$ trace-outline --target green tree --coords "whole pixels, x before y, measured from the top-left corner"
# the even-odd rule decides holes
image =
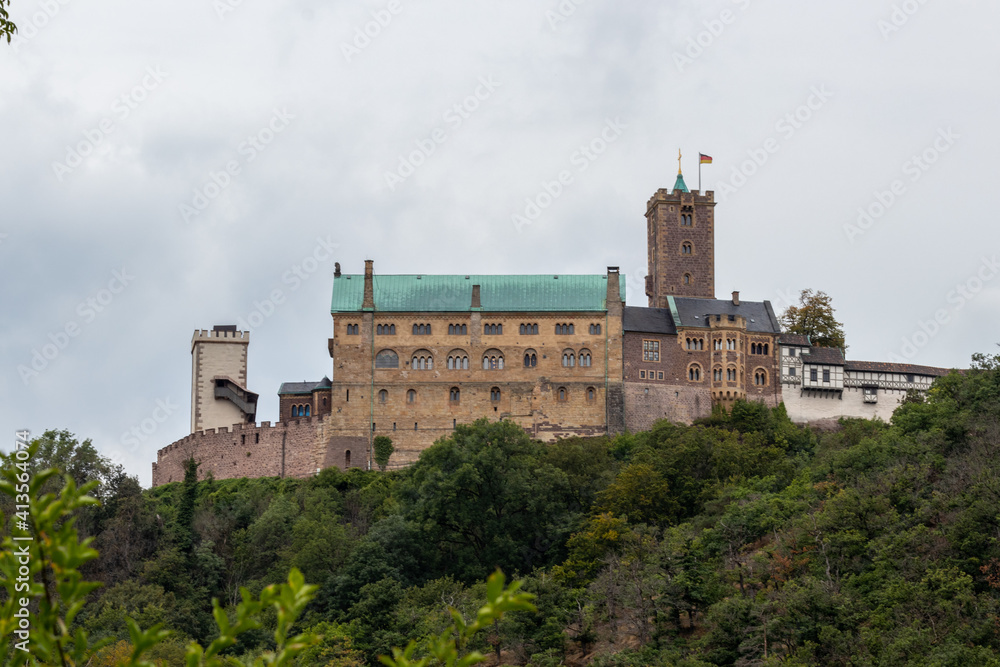
[[[569,510],[566,474],[543,460],[544,446],[530,439],[521,427],[510,421],[491,422],[483,418],[470,425],[459,425],[452,435],[424,451],[411,470],[412,518],[423,525],[427,540],[440,544],[440,569],[466,581],[479,579],[498,567],[506,571],[525,571],[536,565],[554,563],[568,535],[582,516]]]
[[[386,436],[375,436],[373,443],[373,456],[376,463],[383,472],[388,464],[391,456],[395,450],[391,439]]]
[[[800,301],[798,306],[790,305],[781,316],[780,320],[784,333],[808,335],[812,344],[816,346],[847,349],[842,323],[835,320],[831,297],[824,292],[805,289],[800,292]]]
[[[15,24],[9,20],[9,15],[6,7],[9,6],[9,0],[0,0],[0,39],[2,39],[5,35],[9,44],[10,43],[13,35],[17,29]]]

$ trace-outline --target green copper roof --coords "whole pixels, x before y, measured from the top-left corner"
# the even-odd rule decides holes
[[[373,280],[375,310],[382,312],[419,312],[423,311],[450,312],[471,311],[473,285],[480,285],[481,310],[505,312],[556,311],[606,311],[607,275],[374,275]],[[364,275],[344,274],[334,279],[332,294],[331,313],[362,311],[364,285]],[[625,301],[625,275],[619,275],[620,299]]]
[[[682,192],[686,193],[690,192],[685,182],[681,173],[678,173],[677,178],[673,187],[673,190],[679,190]]]

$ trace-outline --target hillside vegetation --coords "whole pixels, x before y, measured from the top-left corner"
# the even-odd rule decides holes
[[[78,509],[77,526],[101,555],[83,566],[84,577],[103,583],[74,621],[94,637],[110,637],[113,644],[90,664],[113,664],[130,639],[127,617],[145,628],[160,622],[175,633],[149,654],[163,664],[183,664],[184,643],[193,639],[205,645],[217,634],[211,599],[233,611],[243,586],[255,595],[296,568],[318,589],[295,628],[323,635],[323,641],[298,657],[299,665],[374,665],[395,646],[437,635],[452,622],[447,605],[473,618],[486,593],[484,580],[497,569],[522,581],[539,611],[512,611],[469,645],[510,665],[1000,665],[1000,360],[976,355],[971,371],[938,379],[926,400],[911,395],[890,421],[844,420],[836,432],[816,433],[791,423],[783,410],[745,402],[690,427],[661,422],[649,432],[544,445],[531,440],[512,422],[482,422],[458,427],[410,468],[392,472],[326,469],[311,479],[195,480],[191,466],[187,480],[146,491],[65,432],[46,432],[35,465],[57,463],[81,481],[99,477],[101,506]],[[276,615],[265,611],[261,628],[244,633],[225,653],[247,659],[273,648]]]

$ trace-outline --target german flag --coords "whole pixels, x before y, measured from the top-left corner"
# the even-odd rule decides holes
[[[699,153],[700,164],[711,164],[713,160],[711,156],[706,155]]]

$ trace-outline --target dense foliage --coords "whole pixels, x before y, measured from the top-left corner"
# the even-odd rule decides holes
[[[790,423],[783,409],[743,402],[689,427],[660,422],[649,432],[540,445],[511,423],[482,421],[458,428],[407,469],[388,472],[326,469],[312,479],[195,480],[193,463],[185,481],[141,492],[108,471],[98,472],[101,506],[80,508],[76,527],[102,555],[81,567],[85,577],[102,582],[73,624],[124,655],[130,649],[129,617],[144,629],[161,622],[175,633],[147,658],[180,665],[188,640],[207,645],[218,632],[212,616],[212,597],[233,617],[243,586],[255,597],[295,568],[318,589],[293,630],[324,638],[297,658],[300,665],[374,665],[397,646],[422,656],[456,622],[446,605],[473,619],[488,591],[483,580],[498,568],[523,580],[539,612],[513,611],[469,638],[467,649],[495,656],[493,664],[570,665],[1000,665],[1000,461],[993,450],[1000,434],[1000,358],[977,356],[970,371],[939,379],[925,400],[912,395],[889,422],[845,419],[835,432],[817,433]],[[273,649],[277,617],[264,612],[260,627],[241,634],[224,653],[247,660]],[[79,474],[86,478],[89,450],[79,444]],[[47,433],[42,440],[70,442],[69,434]],[[74,461],[73,446],[61,458]]]

